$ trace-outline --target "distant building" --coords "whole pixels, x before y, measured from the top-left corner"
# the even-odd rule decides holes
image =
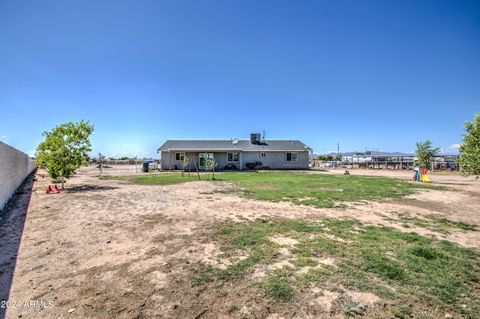
[[[375,152],[372,151],[368,152],[354,152],[337,154],[341,159],[339,165],[354,167],[373,168],[382,168],[405,169],[413,168],[417,159],[415,154],[395,152]],[[441,155],[435,156],[432,161],[432,166],[428,169],[433,170],[458,170],[458,155],[442,154]],[[337,155],[335,152],[328,155]]]

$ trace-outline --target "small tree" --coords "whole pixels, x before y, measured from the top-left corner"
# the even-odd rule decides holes
[[[194,166],[197,173],[198,180],[201,180],[199,172],[199,168],[196,161],[195,162],[195,158],[193,158]]]
[[[217,164],[214,159],[209,157],[205,157],[204,163],[205,167],[205,172],[211,171],[212,173],[212,179],[215,180],[215,168]]]
[[[100,172],[100,176],[102,176],[103,172],[103,165],[105,158],[105,156],[100,153],[99,153],[98,157],[98,161],[99,165],[98,165]]]
[[[92,125],[82,120],[79,124],[70,122],[57,126],[50,132],[46,131],[42,134],[45,138],[44,142],[38,145],[35,156],[37,166],[46,169],[49,175],[54,179],[61,178],[62,186],[64,190],[64,178],[70,178],[75,172],[75,170],[81,166],[88,165],[89,158],[88,154],[91,150],[91,146],[89,138],[94,129]]]
[[[473,122],[467,122],[465,125],[466,134],[464,136],[463,142],[460,148],[460,157],[459,162],[462,169],[463,174],[467,176],[472,175],[477,175],[478,180],[480,173],[480,113],[477,113]]]
[[[181,175],[184,176],[184,172],[186,168],[187,168],[189,164],[189,160],[186,154],[185,154],[181,160],[180,163],[182,170]]]
[[[417,142],[416,145],[416,155],[418,159],[418,165],[422,168],[430,169],[432,160],[434,156],[435,156],[440,152],[440,148],[433,148],[432,146],[432,142],[428,140],[424,141],[426,142]]]

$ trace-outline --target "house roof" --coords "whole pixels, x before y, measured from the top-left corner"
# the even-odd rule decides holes
[[[312,150],[299,140],[267,140],[259,144],[254,144],[249,140],[240,140],[234,144],[232,140],[168,140],[156,151],[236,151],[234,150],[243,151],[301,151]]]

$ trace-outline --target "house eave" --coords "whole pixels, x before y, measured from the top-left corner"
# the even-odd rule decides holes
[[[279,150],[260,149],[254,150],[246,150],[240,149],[236,148],[238,149],[219,149],[221,150],[205,149],[201,150],[197,149],[165,149],[163,150],[159,149],[158,152],[228,152],[232,151],[251,152],[307,152],[312,150],[310,149],[301,149]]]

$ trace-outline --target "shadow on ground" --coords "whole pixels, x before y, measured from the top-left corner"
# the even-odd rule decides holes
[[[448,182],[442,181],[444,182],[441,182],[441,184],[450,185],[467,186],[471,184],[468,183],[454,182]]]
[[[65,189],[64,191],[68,193],[76,193],[87,192],[104,191],[117,189],[117,187],[107,186],[86,185],[85,185],[80,185],[76,186],[73,186]]]
[[[25,222],[32,192],[35,173],[32,173],[20,187],[1,213],[0,214],[0,244],[1,248],[0,253],[0,301],[5,301],[9,299],[9,295],[12,282]],[[6,308],[0,306],[0,319],[6,318]]]

